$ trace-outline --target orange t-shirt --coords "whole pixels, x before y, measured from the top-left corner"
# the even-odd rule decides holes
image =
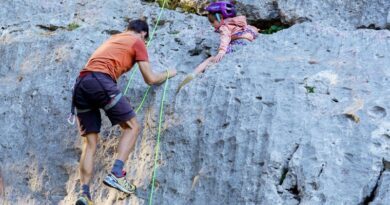
[[[145,44],[142,39],[138,37],[128,33],[120,33],[113,36],[100,46],[92,55],[83,69],[81,70],[80,75],[86,72],[100,72],[105,73],[111,76],[115,81],[124,73],[130,70],[137,61],[148,61],[148,56]]]

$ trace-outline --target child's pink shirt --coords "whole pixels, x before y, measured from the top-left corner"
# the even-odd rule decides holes
[[[235,34],[241,31],[248,29],[252,30],[253,32],[257,34],[259,30],[255,27],[247,24],[246,17],[244,16],[236,16],[236,17],[224,19],[218,29],[220,33],[220,42],[219,53],[221,53],[225,54],[233,36],[233,39],[246,39],[250,41],[254,41],[254,36],[250,33],[244,33],[243,35],[239,36],[235,36]]]

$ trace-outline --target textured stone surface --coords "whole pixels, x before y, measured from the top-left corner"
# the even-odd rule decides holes
[[[389,28],[390,20],[390,2],[386,0],[362,0],[358,1],[350,0],[334,0],[314,1],[292,0],[241,0],[236,2],[235,0],[239,13],[244,14],[251,20],[271,20],[280,19],[285,23],[293,24],[298,22],[311,21],[319,21],[323,24],[340,27],[353,28],[360,27],[383,28]],[[208,2],[205,0],[179,0],[177,6],[188,10],[188,8],[193,8],[200,14],[204,13],[203,9]]]
[[[274,19],[279,17],[278,2],[279,1],[271,0],[239,0],[241,1],[237,1],[236,6],[237,4],[238,11],[245,14],[248,18],[253,19]]]
[[[299,24],[272,35],[261,35],[254,43],[227,57],[219,64],[212,67],[177,94],[175,90],[179,81],[207,56],[214,53],[218,45],[218,34],[214,33],[206,18],[166,10],[149,51],[153,68],[160,71],[168,67],[176,67],[180,74],[169,82],[159,159],[155,204],[362,204],[366,203],[385,204],[389,200],[390,122],[389,116],[390,32],[386,30],[343,30],[330,26],[322,21]],[[70,98],[70,90],[75,77],[92,52],[115,30],[124,30],[126,19],[147,16],[150,23],[154,23],[159,11],[157,7],[135,1],[100,1],[68,1],[61,3],[44,3],[37,5],[35,1],[7,2],[1,12],[0,54],[3,60],[0,66],[0,96],[2,100],[0,110],[0,167],[4,182],[4,197],[0,198],[0,204],[73,204],[78,190],[78,164],[81,141],[74,126],[66,124]],[[101,141],[98,149],[92,191],[96,204],[146,204],[150,186],[159,106],[163,87],[153,87],[144,107],[137,117],[144,128],[135,150],[126,166],[129,176],[139,188],[141,196],[121,200],[118,193],[101,185],[101,181],[111,166],[119,132],[118,127],[110,128],[108,120],[104,118]],[[134,107],[138,105],[146,87],[138,72],[128,95]],[[51,25],[65,27],[50,31],[36,25]],[[72,31],[66,29],[67,25],[74,22],[81,26]],[[127,80],[126,76],[120,80],[120,87],[124,88]]]
[[[328,0],[316,1],[294,0],[240,0],[236,2],[239,12],[246,15],[249,19],[256,20],[269,20],[280,19],[286,23],[292,23],[307,21],[320,21],[324,24],[335,26],[350,27],[363,27],[384,28],[389,27],[390,21],[390,2],[387,0]],[[192,6],[186,2],[197,2],[196,7],[198,11],[203,7],[204,0],[197,0],[193,1],[181,0],[182,6]]]
[[[384,28],[388,22],[387,17],[390,11],[390,2],[386,0],[363,0],[359,1],[349,0],[334,0],[316,1],[288,0],[279,0],[278,3],[281,13],[285,17],[287,21],[294,21],[301,18],[313,21],[321,21],[329,23],[334,26],[343,25],[351,25],[355,27],[364,26],[368,26],[372,24],[376,27]]]

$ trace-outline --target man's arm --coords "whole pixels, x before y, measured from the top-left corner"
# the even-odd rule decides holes
[[[159,73],[155,73],[151,70],[150,65],[148,61],[139,61],[138,64],[143,77],[146,84],[147,83],[149,85],[161,84],[162,83],[167,79],[167,75],[169,75],[168,78],[170,78],[176,75],[177,73],[176,69],[169,69],[166,71]]]

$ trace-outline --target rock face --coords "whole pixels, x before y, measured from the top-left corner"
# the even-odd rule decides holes
[[[350,24],[356,27],[373,25],[376,27],[384,28],[388,24],[387,17],[390,11],[390,3],[386,0],[356,1],[329,0],[321,1],[305,2],[301,0],[283,0],[278,2],[282,15],[286,15],[286,19],[290,21],[301,18],[305,18],[312,21],[316,21],[320,20],[325,22],[329,22],[331,25]]]
[[[323,25],[327,25],[349,27],[365,27],[382,28],[389,27],[390,3],[386,0],[355,1],[335,0],[314,1],[292,0],[240,0],[242,1],[237,1],[238,7],[247,14],[249,18],[256,19],[265,19],[280,18],[284,21],[290,23],[306,21],[321,21]]]
[[[151,62],[155,70],[161,71],[168,67],[176,67],[180,74],[169,82],[156,180],[156,191],[153,198],[154,204],[343,204],[386,204],[390,199],[390,120],[389,116],[390,108],[390,34],[389,30],[351,29],[357,26],[380,22],[386,23],[379,18],[389,6],[388,2],[379,0],[359,3],[331,0],[314,3],[291,1],[277,1],[280,11],[289,11],[286,19],[308,18],[312,14],[309,8],[317,8],[324,17],[296,25],[272,35],[260,35],[257,40],[233,54],[226,56],[221,63],[213,66],[179,92],[175,93],[178,83],[204,59],[215,52],[218,45],[218,34],[214,33],[206,18],[195,15],[166,10],[156,31],[156,35],[149,48]],[[0,189],[0,204],[73,204],[79,191],[78,170],[81,142],[75,127],[65,123],[70,107],[71,87],[78,73],[90,55],[110,34],[125,29],[127,19],[147,16],[151,25],[155,24],[160,8],[138,1],[90,1],[38,2],[34,1],[6,1],[0,12],[0,52],[2,59],[0,66],[0,96],[2,100],[0,110],[0,167],[4,189]],[[154,86],[137,118],[144,128],[126,166],[128,176],[139,187],[139,195],[123,199],[117,192],[102,185],[101,181],[112,165],[119,134],[118,127],[110,128],[108,120],[104,117],[101,138],[96,157],[95,174],[91,186],[95,204],[147,204],[154,159],[159,109],[163,87]],[[327,24],[339,20],[339,15],[331,15],[334,5],[342,5],[342,9],[361,8],[357,13],[364,15],[353,20],[345,17],[348,30]],[[146,87],[138,71],[128,95],[132,104],[138,106]],[[123,77],[118,85],[124,89],[129,78]]]
[[[257,0],[253,1],[249,0],[240,0],[242,1],[237,1],[236,5],[239,11],[245,14],[248,18],[253,19],[275,19],[280,17],[278,3],[278,1],[270,0]]]

